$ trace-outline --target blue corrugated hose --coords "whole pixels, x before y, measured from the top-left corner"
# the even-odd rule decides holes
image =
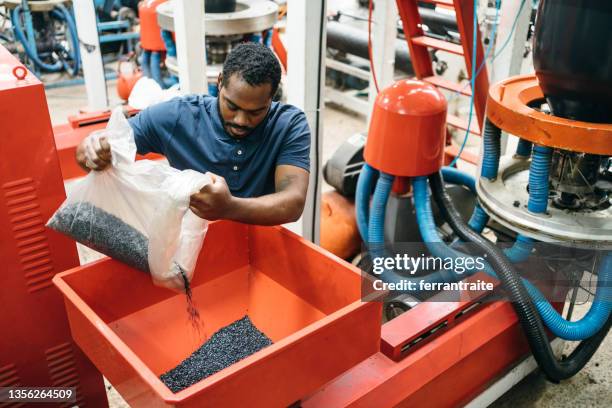
[[[161,58],[162,54],[161,52],[153,51],[151,53],[150,66],[152,78],[163,88],[165,88],[165,86],[162,75],[161,68]]]
[[[368,222],[369,216],[370,198],[372,190],[372,181],[378,172],[366,163],[364,163],[357,182],[355,199],[356,205],[356,219],[358,227],[362,239],[366,244],[368,241]]]
[[[588,313],[578,321],[571,322],[564,319],[553,307],[539,290],[526,279],[522,280],[538,311],[543,321],[555,336],[568,340],[574,341],[586,339],[597,333],[605,324],[612,309],[612,253],[608,253],[601,264],[598,276],[597,287],[594,301]],[[421,235],[426,244],[434,243],[436,244],[427,247],[434,256],[443,257],[469,257],[451,248],[439,237],[431,209],[427,179],[423,177],[418,177],[413,180],[413,191],[415,202],[417,221]],[[498,277],[489,265],[485,263],[485,272],[491,276]],[[521,239],[516,242],[523,246],[522,249],[529,248],[530,244]]]
[[[393,176],[385,174],[381,174],[376,186],[372,202],[371,217],[370,214],[370,197],[373,178],[377,175],[378,171],[366,164],[365,164],[358,180],[356,199],[356,214],[358,226],[364,242],[369,245],[369,252],[372,259],[379,257],[385,256],[384,245],[384,219],[387,202],[393,182]],[[447,280],[445,276],[439,272],[435,272],[424,277],[404,277],[399,275],[393,271],[385,270],[381,277],[382,280],[389,283],[397,283],[403,280],[417,282],[423,280],[426,282],[443,282]]]
[[[488,119],[486,119],[483,134],[483,158],[481,170],[481,177],[482,177],[492,180],[497,178],[501,148],[500,146],[501,130]]]
[[[142,53],[141,65],[142,67],[144,77],[151,78],[151,70],[150,66],[151,62],[151,51],[145,50]]]
[[[161,35],[164,42],[166,48],[167,56],[173,57],[177,56],[175,40],[172,37],[172,32],[171,32],[167,30],[161,30]]]
[[[489,219],[488,215],[482,208],[479,203],[476,203],[471,217],[468,223],[469,227],[474,231],[478,233],[482,233]]]
[[[474,177],[467,173],[459,170],[456,168],[446,166],[442,168],[442,175],[445,181],[453,184],[457,184],[465,186],[470,189],[473,194],[476,194],[476,181]]]
[[[533,213],[545,213],[547,209],[549,192],[549,174],[552,156],[552,149],[549,147],[536,145],[533,149],[532,158],[529,173],[529,193],[528,210]]]

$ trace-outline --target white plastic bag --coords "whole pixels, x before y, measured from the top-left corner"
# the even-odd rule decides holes
[[[128,101],[129,106],[138,109],[144,109],[155,104],[169,100],[180,95],[179,84],[176,84],[164,90],[155,80],[142,76],[135,84],[129,96]]]
[[[76,185],[71,193],[46,225],[72,237],[81,243],[132,266],[150,273],[155,284],[177,290],[185,290],[192,277],[195,266],[207,229],[207,221],[198,217],[189,210],[189,197],[211,181],[207,175],[191,170],[180,171],[158,162],[147,160],[135,161],[136,149],[132,129],[121,111],[119,107],[113,111],[106,129],[98,131],[108,138],[112,155],[112,165],[102,171],[92,171]]]

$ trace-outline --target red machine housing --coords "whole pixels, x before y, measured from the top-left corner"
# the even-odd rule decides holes
[[[139,12],[140,26],[140,43],[142,48],[149,51],[165,51],[166,49],[165,45],[161,36],[161,29],[158,24],[156,10],[157,6],[168,1],[166,0],[145,0],[140,3],[138,8]]]
[[[442,165],[445,145],[447,103],[440,91],[434,86],[418,80],[407,79],[397,82],[380,92],[375,101],[364,153],[365,161],[375,168],[383,172],[397,176],[412,177],[428,175],[439,171]]]
[[[45,223],[66,197],[43,85],[34,75],[30,73],[4,48],[0,46],[0,122],[2,131],[0,141],[0,229],[2,236],[0,255],[3,264],[0,276],[0,298],[2,302],[0,321],[2,332],[0,339],[0,386],[76,387],[77,401],[73,405],[93,407],[106,407],[107,401],[102,376],[75,345],[71,337],[61,294],[53,287],[52,279],[56,273],[80,265],[74,242],[44,227]]]

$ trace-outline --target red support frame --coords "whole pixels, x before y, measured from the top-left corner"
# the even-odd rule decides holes
[[[455,10],[459,32],[463,47],[468,75],[471,79],[472,68],[473,42],[474,26],[473,22],[474,4],[473,0],[454,0]],[[484,53],[482,45],[482,37],[479,28],[476,33],[477,37],[476,46],[476,70],[482,66],[481,70],[476,77],[474,83],[475,87],[472,91],[474,100],[474,106],[478,120],[479,128],[483,130],[483,125],[485,117],[485,111],[489,87],[488,74],[486,64],[483,64],[484,58]]]
[[[467,318],[460,321],[451,329],[442,331],[439,335],[398,362],[394,361],[381,352],[367,359],[325,386],[302,402],[302,408],[345,407],[447,407],[464,405],[480,394],[520,359],[528,355],[529,348],[510,302],[498,301],[485,304]],[[405,326],[414,325],[414,315],[417,309],[412,309],[389,323],[400,319]],[[385,329],[388,323],[383,326],[383,342]]]
[[[483,64],[484,54],[480,30],[477,31],[477,45],[475,51],[473,45],[473,15],[474,9],[472,0],[427,0],[426,2],[447,8],[453,8],[456,14],[458,28],[461,40],[461,45],[425,36],[422,26],[422,21],[416,0],[397,0],[397,7],[403,24],[404,32],[410,52],[411,60],[416,77],[441,88],[469,95],[473,94],[477,123],[472,121],[470,128],[470,133],[479,135],[484,123],[486,103],[489,84],[486,64]],[[476,52],[476,69],[483,66],[475,80],[474,90],[464,90],[462,86],[435,76],[432,66],[430,49],[436,49],[464,56],[468,76],[471,77],[473,52]],[[449,114],[447,121],[448,125],[460,129],[467,129],[467,123],[461,119]],[[459,147],[451,143],[450,134],[447,139],[446,156],[452,158],[458,154]],[[463,151],[462,158],[468,162],[478,164],[478,157]]]

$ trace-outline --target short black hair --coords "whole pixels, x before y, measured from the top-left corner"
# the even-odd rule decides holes
[[[245,42],[235,47],[229,54],[223,66],[223,76],[222,85],[226,86],[231,76],[237,74],[251,86],[258,86],[267,83],[271,84],[271,97],[276,94],[281,78],[281,67],[274,53],[267,47],[259,43],[249,42]]]

